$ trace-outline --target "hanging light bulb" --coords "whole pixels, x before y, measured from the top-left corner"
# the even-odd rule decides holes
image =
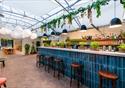
[[[38,38],[37,37],[37,34],[36,33],[32,33],[31,37],[29,38],[34,39]]]
[[[28,37],[30,37],[32,33],[30,29],[26,29],[24,30],[23,31],[23,36]]]
[[[23,37],[23,30],[20,26],[16,26],[14,31],[11,33],[11,37],[15,38],[16,39],[22,39]]]
[[[3,26],[0,30],[0,34],[1,34],[5,35],[6,34],[6,30]]]

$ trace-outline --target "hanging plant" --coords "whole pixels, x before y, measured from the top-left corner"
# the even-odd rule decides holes
[[[99,1],[95,3],[93,3],[93,7],[96,11],[97,15],[96,14],[97,19],[100,15],[101,17],[101,3]]]
[[[57,28],[56,27],[57,20],[55,18],[53,21],[53,28]]]
[[[51,29],[52,27],[51,23],[48,23],[48,29]]]
[[[88,5],[88,7],[81,7],[75,11],[74,11],[69,14],[60,16],[60,17],[53,20],[45,24],[49,24],[50,22],[51,26],[51,27],[56,28],[56,24],[58,21],[58,27],[59,27],[61,19],[63,19],[63,22],[61,26],[62,28],[65,24],[65,20],[68,16],[69,20],[69,23],[73,23],[70,21],[72,21],[72,17],[80,13],[82,14],[83,17],[83,15],[82,12],[83,14],[86,10],[88,14],[88,18],[90,19],[90,22],[92,22],[92,8],[96,9],[97,15],[98,18],[101,14],[101,6],[106,5],[107,5],[110,0],[97,0],[97,1],[92,3],[92,5]],[[124,9],[125,7],[125,3],[123,3]],[[70,15],[71,13],[71,17]],[[42,27],[41,28],[42,30]]]
[[[60,26],[61,19],[58,19],[58,29]]]
[[[72,22],[73,18],[71,14],[70,13],[67,17],[68,21],[68,24],[72,24]]]
[[[92,22],[92,9],[90,5],[88,5],[88,18],[90,21],[91,24]]]
[[[81,6],[78,10],[79,13],[83,13],[86,9],[82,7]]]
[[[125,10],[125,3],[123,3],[123,6]]]

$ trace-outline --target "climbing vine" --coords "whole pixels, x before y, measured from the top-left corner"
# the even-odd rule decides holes
[[[101,7],[105,5],[107,5],[110,0],[98,0],[92,3],[93,4],[86,6],[88,7],[81,7],[75,11],[68,13],[70,14],[64,15],[63,15],[57,18],[52,20],[49,22],[42,25],[41,24],[41,28],[42,30],[47,27],[50,29],[51,28],[56,28],[56,26],[57,24],[59,28],[60,26],[60,23],[63,18],[63,22],[64,22],[61,26],[61,27],[65,24],[65,19],[67,18],[68,19],[68,23],[72,24],[73,16],[74,16],[80,13],[83,14],[87,9],[88,11],[89,15],[88,13],[88,18],[91,17],[92,14],[90,14],[91,10],[94,9],[95,9],[97,14],[96,17],[102,16],[101,15]],[[125,3],[123,4],[124,6],[125,9]],[[47,25],[49,26],[46,26]]]

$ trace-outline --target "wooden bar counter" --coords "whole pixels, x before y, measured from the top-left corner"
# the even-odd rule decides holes
[[[38,49],[38,53],[42,55],[52,56],[61,58],[64,61],[66,69],[65,70],[65,75],[69,77],[70,77],[70,66],[72,62],[77,62],[83,65],[83,75],[82,73],[83,77],[83,81],[82,83],[90,88],[98,88],[99,84],[99,82],[98,71],[101,70],[108,71],[114,73],[118,75],[118,79],[116,84],[116,88],[125,88],[125,53],[114,52],[98,51],[85,50],[73,49],[60,48],[46,47],[39,47]],[[111,83],[110,81],[104,79],[103,84],[104,88],[112,88]]]

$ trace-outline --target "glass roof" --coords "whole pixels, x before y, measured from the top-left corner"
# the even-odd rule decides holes
[[[85,7],[90,4],[93,2],[91,1],[97,1],[95,0],[3,0],[0,4],[0,14],[2,17],[0,16],[0,21],[1,21],[3,25],[10,25],[14,26],[18,25],[24,28],[25,29],[32,29],[40,31],[39,30],[41,25],[54,19],[63,15],[64,14],[68,14],[68,12],[64,10],[66,9],[70,12],[71,12],[81,7]],[[93,11],[93,22],[96,26],[107,25],[108,25],[110,21],[114,16],[113,9],[114,11],[113,4],[114,6],[113,1],[110,1],[109,5],[107,5],[101,8],[102,13],[101,16],[102,17],[96,18],[96,13],[94,9]],[[88,26],[86,27],[91,27],[91,26],[88,20],[87,16],[82,19],[79,17],[79,13],[75,18],[79,21],[81,25],[84,24]],[[124,11],[123,10],[122,6],[118,0],[117,3],[117,7],[116,11],[121,10],[121,13],[117,13],[117,17],[119,17],[120,19],[124,19],[122,17]],[[70,29],[68,30],[74,30],[74,29],[79,27],[75,21],[73,19],[73,24],[72,24]],[[57,31],[62,31],[62,29],[58,28],[54,29]],[[64,26],[67,28],[69,25]],[[108,9],[109,8],[111,9]]]

